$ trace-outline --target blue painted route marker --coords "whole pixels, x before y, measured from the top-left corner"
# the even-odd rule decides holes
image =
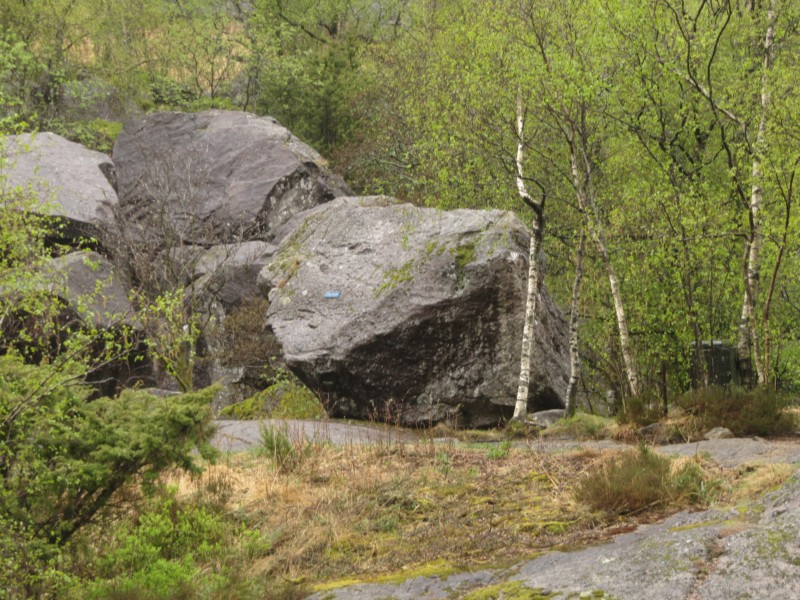
[[[326,299],[339,299],[341,295],[341,291],[326,291],[323,296]]]

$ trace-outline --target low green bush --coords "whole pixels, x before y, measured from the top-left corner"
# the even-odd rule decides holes
[[[789,396],[764,388],[758,388],[748,391],[738,387],[711,386],[690,391],[678,399],[677,405],[695,420],[694,426],[701,434],[715,427],[727,427],[737,436],[779,436],[793,434],[798,426],[796,415],[787,409],[792,405],[792,400]]]
[[[230,512],[225,508],[205,501],[208,491],[201,488],[193,495],[178,497],[174,488],[161,487],[143,501],[136,511],[113,522],[113,529],[107,534],[95,530],[89,549],[73,558],[73,570],[82,573],[82,579],[74,578],[59,596],[73,600],[169,600],[174,599],[197,600],[221,600],[230,598],[240,600],[290,597],[282,595],[270,595],[270,589],[278,583],[265,578],[246,577],[243,572],[255,561],[272,552],[275,536],[263,534],[259,527]],[[294,591],[297,586],[289,586],[285,590]]]
[[[177,502],[174,489],[167,489],[149,500],[143,512],[132,522],[121,527],[116,533],[115,548],[100,559],[101,571],[107,577],[119,572],[131,574],[144,570],[150,565],[161,559],[168,560],[180,559],[183,563],[191,563],[197,560],[205,560],[219,551],[224,535],[224,525],[220,516],[202,506]]]
[[[645,391],[641,395],[633,397],[627,398],[625,402],[619,409],[616,416],[617,420],[620,424],[631,424],[637,426],[645,426],[659,421],[663,415],[663,405],[661,399],[656,395],[651,392]]]
[[[683,506],[703,504],[709,500],[716,485],[707,478],[699,464],[687,461],[675,468],[672,459],[655,453],[642,445],[638,451],[628,451],[609,458],[586,474],[577,484],[575,498],[595,510],[614,515],[632,514],[653,508],[659,508],[671,505]]]
[[[138,390],[126,390],[117,398],[91,398],[92,388],[75,383],[78,376],[66,366],[26,365],[19,355],[10,353],[0,357],[0,564],[0,589],[21,589],[21,597],[57,595],[50,587],[60,585],[55,575],[46,582],[44,576],[56,565],[63,549],[73,538],[113,509],[125,509],[127,504],[118,495],[129,486],[149,489],[163,471],[174,467],[197,471],[200,456],[211,458],[216,454],[209,442],[214,431],[211,421],[210,403],[216,388],[165,398],[159,398]]]

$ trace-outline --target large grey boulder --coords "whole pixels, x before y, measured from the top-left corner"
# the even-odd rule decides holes
[[[343,181],[328,171],[324,159],[273,119],[240,112],[212,110],[193,114],[171,112],[156,113],[126,124],[113,149],[120,200],[126,228],[138,223],[143,229],[141,235],[159,237],[167,230],[183,242],[207,245],[250,239],[271,240],[271,232],[297,213],[350,192]]]
[[[88,149],[53,133],[41,133],[6,136],[4,145],[0,150],[0,178],[4,178],[3,188],[7,190],[19,187],[25,190],[31,190],[38,198],[38,206],[42,213],[60,218],[64,226],[54,235],[71,244],[84,237],[98,238],[113,225],[114,211],[118,201],[116,193],[107,176],[113,177],[113,166],[108,156]]]
[[[418,208],[383,197],[338,199],[296,217],[295,230],[282,241],[271,264],[259,275],[259,285],[270,294],[269,323],[283,348],[285,362],[306,385],[317,392],[333,414],[393,421],[408,425],[430,424],[451,418],[472,426],[495,424],[512,413],[516,391],[526,288],[528,235],[524,224],[512,213],[501,211],[444,211]],[[559,408],[568,380],[567,326],[544,288],[537,327],[530,409]]]

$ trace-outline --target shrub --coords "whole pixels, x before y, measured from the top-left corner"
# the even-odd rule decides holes
[[[764,388],[759,388],[749,391],[736,387],[712,386],[693,390],[679,398],[677,404],[694,419],[694,427],[700,435],[715,427],[727,427],[737,436],[774,436],[793,434],[797,426],[796,416],[786,409],[792,404],[789,396]]]
[[[612,437],[614,433],[614,420],[609,418],[578,412],[572,416],[557,420],[554,424],[542,431],[542,437],[556,437],[563,436],[576,439],[587,440],[592,440],[607,439]]]
[[[713,486],[708,483],[701,467],[693,462],[674,463],[671,459],[655,453],[642,445],[638,451],[628,451],[606,459],[584,476],[578,483],[575,494],[577,500],[586,504],[595,510],[618,515],[630,514],[674,504],[681,505],[697,505],[706,501]]]
[[[638,396],[627,398],[617,414],[617,421],[621,424],[630,424],[638,426],[645,426],[659,421],[663,415],[663,407],[660,400],[656,395],[649,392],[645,392]]]
[[[221,518],[204,507],[177,501],[174,489],[168,488],[150,498],[144,510],[134,521],[123,526],[117,531],[115,547],[100,560],[104,572],[109,576],[120,572],[132,574],[142,570],[159,560],[180,560],[187,563],[208,558],[217,551],[223,539],[224,527]]]
[[[158,398],[140,391],[126,391],[117,399],[101,398],[89,401],[91,389],[75,383],[76,374],[64,365],[60,367],[27,365],[14,353],[0,357],[0,485],[0,523],[14,523],[17,543],[27,546],[13,550],[16,557],[27,556],[26,563],[19,565],[15,577],[24,578],[42,569],[78,531],[91,522],[121,488],[134,481],[149,485],[164,469],[174,466],[195,470],[195,447],[200,446],[202,455],[212,456],[208,442],[213,432],[209,405],[214,389],[168,398]],[[14,543],[7,531],[1,543]]]

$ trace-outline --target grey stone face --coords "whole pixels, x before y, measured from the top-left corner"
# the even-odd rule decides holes
[[[129,282],[119,274],[109,260],[95,252],[75,252],[51,261],[47,268],[52,270],[53,289],[82,320],[94,327],[104,329],[124,324],[130,325],[135,323],[133,310],[129,300]]]
[[[500,211],[441,211],[398,204],[386,197],[341,198],[296,217],[287,227],[295,230],[282,240],[271,264],[260,273],[259,284],[270,297],[269,322],[283,348],[286,364],[312,389],[317,392],[333,414],[398,422],[414,426],[453,419],[472,426],[494,424],[512,410],[516,392],[527,273],[527,234],[525,226],[511,213]],[[568,379],[567,326],[544,288],[537,326],[530,409],[559,407]]]
[[[104,154],[90,150],[53,133],[7,135],[2,152],[3,159],[0,163],[0,175],[3,179],[3,189],[23,188],[36,194],[42,213],[60,218],[65,226],[59,233],[69,244],[82,237],[96,238],[111,227],[114,217],[114,210],[118,202],[116,193],[104,172],[113,172],[110,158]]]
[[[115,145],[113,153],[122,212],[129,225],[138,223],[151,228],[154,219],[162,219],[187,243],[209,245],[252,239],[271,240],[273,231],[296,213],[350,192],[343,181],[328,171],[323,158],[273,119],[240,112],[213,110],[194,114],[164,112],[153,114],[127,124]]]

